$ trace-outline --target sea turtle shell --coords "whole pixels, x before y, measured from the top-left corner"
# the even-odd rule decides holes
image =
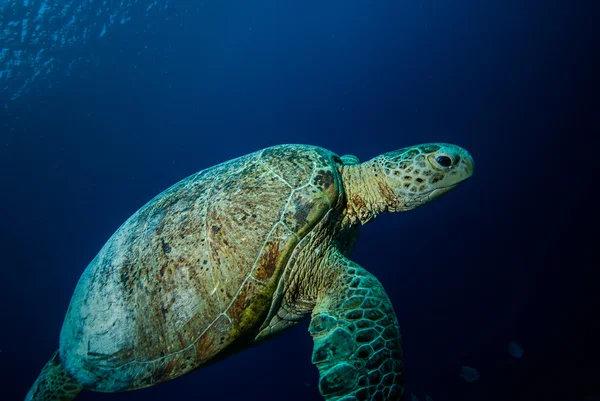
[[[340,185],[336,164],[341,159],[323,148],[299,145],[286,145],[268,148],[221,164],[188,177],[158,195],[134,214],[115,232],[84,272],[76,288],[61,331],[60,356],[67,370],[87,388],[102,391],[115,391],[145,387],[177,377],[198,367],[228,348],[250,343],[267,316],[277,284],[295,247],[337,202]]]

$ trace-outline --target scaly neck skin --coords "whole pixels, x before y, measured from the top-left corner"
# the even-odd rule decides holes
[[[364,163],[353,165],[343,165],[339,168],[347,201],[346,212],[343,222],[344,226],[352,226],[358,224],[365,224],[380,214],[389,211],[396,211],[401,209],[402,203],[400,199],[396,196],[379,171],[378,163],[372,160]]]

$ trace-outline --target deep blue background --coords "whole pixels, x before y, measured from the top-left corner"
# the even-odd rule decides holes
[[[467,147],[476,161],[476,175],[456,191],[423,208],[408,213],[383,216],[363,228],[354,259],[375,274],[386,287],[396,309],[403,333],[407,389],[423,400],[426,392],[435,400],[583,400],[585,396],[600,396],[598,309],[597,253],[597,201],[590,196],[598,181],[598,107],[594,102],[593,25],[600,15],[580,1],[333,1],[329,2],[221,1],[194,2],[172,0],[168,12],[124,25],[81,52],[84,57],[69,77],[57,75],[50,90],[45,83],[0,111],[0,161],[1,281],[0,379],[2,400],[21,399],[57,346],[62,319],[80,273],[118,226],[154,195],[191,173],[237,156],[282,142],[320,145],[340,154],[353,153],[363,160],[394,149],[423,142],[444,141]],[[310,362],[312,343],[306,323],[286,335],[184,377],[153,388],[122,394],[81,393],[80,400],[319,400],[316,369]],[[459,377],[461,365],[475,366],[481,373],[480,381],[468,384]],[[523,344],[526,355],[519,361],[508,356],[507,343],[513,339]]]

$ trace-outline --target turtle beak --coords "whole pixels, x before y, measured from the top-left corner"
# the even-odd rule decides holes
[[[447,193],[454,189],[458,187],[458,185],[462,183],[465,180],[463,180],[459,182],[445,187],[435,189],[428,193],[428,200],[431,201],[446,193]]]

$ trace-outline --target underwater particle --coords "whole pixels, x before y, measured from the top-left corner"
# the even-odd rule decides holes
[[[466,366],[463,366],[461,370],[461,374],[460,375],[466,382],[470,383],[476,381],[480,378],[480,373],[474,368]]]
[[[416,395],[413,394],[415,393],[411,393],[411,401],[419,401]]]
[[[517,343],[515,341],[511,341],[508,345],[508,351],[511,356],[515,358],[520,358],[524,355],[524,351],[522,347]]]

